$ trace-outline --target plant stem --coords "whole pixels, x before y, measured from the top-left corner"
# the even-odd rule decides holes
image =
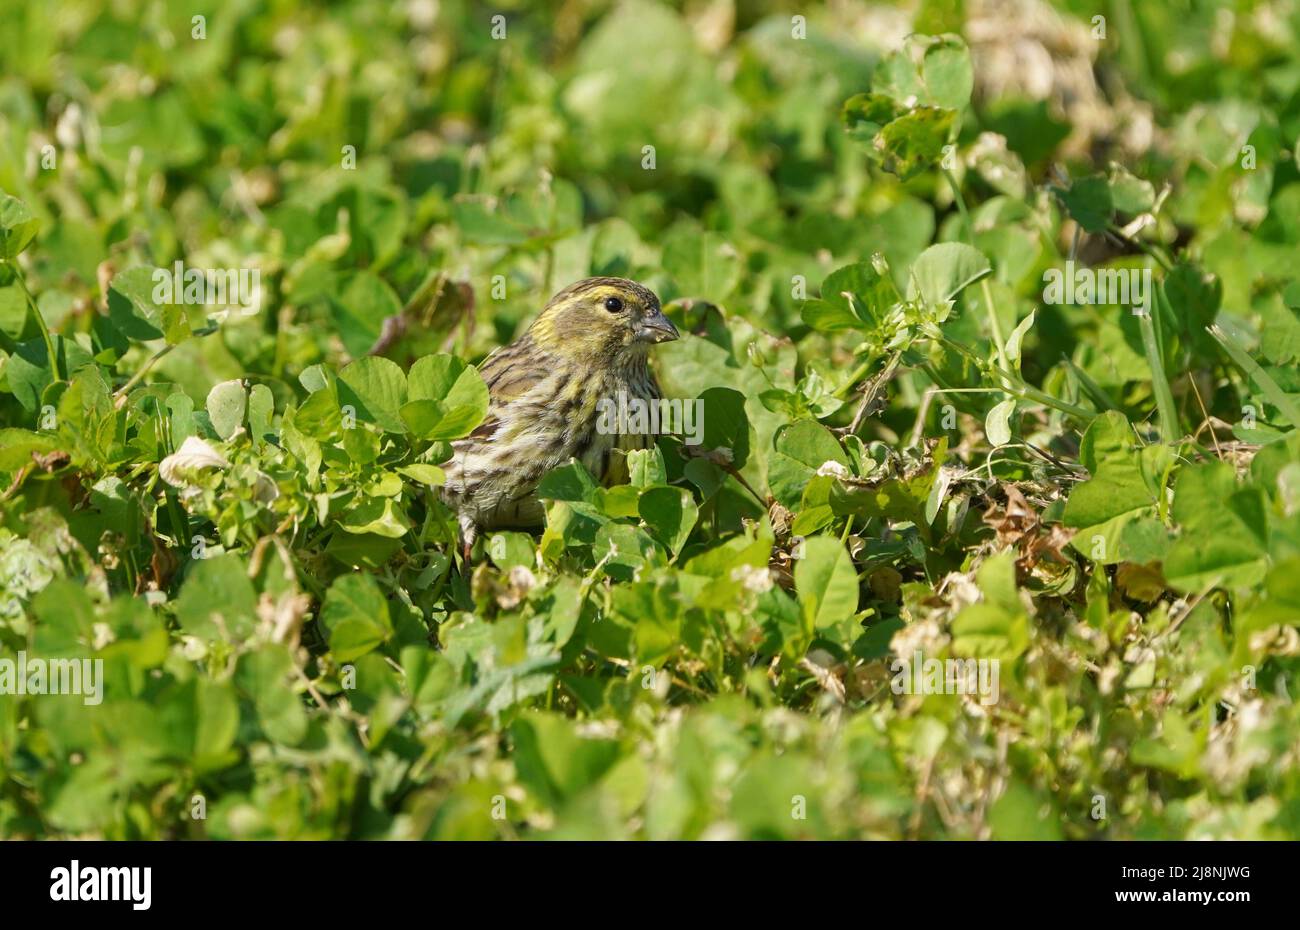
[[[766,511],[769,506],[769,502],[764,499],[750,484],[736,467],[730,464],[723,464],[719,466],[740,484],[752,495],[762,508]]]
[[[987,276],[980,279],[981,294],[997,354],[999,366],[1004,372],[1009,370],[1004,337],[997,317]],[[943,167],[942,171],[949,184],[966,229],[967,238],[971,247],[976,247],[974,227],[965,201],[955,177],[949,169]]]
[[[1019,398],[1034,401],[1081,419],[1089,421],[1096,417],[1096,412],[1061,400],[1049,394],[1022,382],[1017,388],[1010,389],[1009,393],[1016,394]]]
[[[1129,237],[1116,224],[1112,223],[1107,228],[1107,232],[1124,243],[1141,251],[1157,262],[1166,273],[1170,272],[1173,267],[1171,260],[1159,249],[1149,243]]]
[[[876,401],[884,387],[892,377],[901,359],[902,355],[901,350],[893,353],[884,369],[869,381],[864,388],[861,400],[848,429],[848,434],[855,434],[864,418]]]
[[[1067,356],[1063,356],[1063,362],[1078,380],[1085,393],[1100,407],[1105,410],[1119,411],[1120,409],[1091,376],[1078,366]]]
[[[174,349],[174,343],[165,346],[148,359],[128,381],[113,394],[114,399],[123,397],[144,378],[154,365]]]
[[[875,356],[868,356],[867,359],[860,363],[851,375],[833,395],[838,399],[842,399],[849,394],[857,383],[878,360]]]
[[[1161,440],[1168,443],[1177,442],[1181,434],[1178,421],[1177,410],[1169,383],[1163,367],[1163,359],[1158,338],[1155,329],[1154,316],[1153,312],[1138,312],[1138,319],[1146,360],[1151,371],[1153,388],[1156,398]]]
[[[1237,366],[1252,380],[1256,383],[1266,398],[1295,426],[1300,426],[1300,409],[1280,387],[1274,379],[1227,333],[1216,324],[1207,327],[1207,331],[1221,346]]]
[[[36,320],[44,341],[53,381],[60,381],[57,353],[48,327],[26,283],[21,269],[17,262],[8,262],[15,272],[15,276],[25,296],[32,313]]]
[[[980,279],[981,296],[985,304],[992,333],[996,348],[1000,367],[1005,371],[1010,370],[1006,355],[1005,342],[997,316],[987,276]]]
[[[966,347],[945,337],[944,344],[970,359],[982,372],[994,375],[1003,382],[1002,390],[1014,397],[1039,403],[1083,420],[1090,420],[1095,416],[1095,412],[1059,399],[1039,389],[1032,387],[1010,372],[998,370],[989,370],[986,362],[977,356]]]
[[[164,495],[166,503],[165,508],[172,525],[172,532],[175,537],[178,550],[183,552],[190,541],[188,537],[188,519],[186,513],[181,509],[178,499],[173,491],[167,490]]]

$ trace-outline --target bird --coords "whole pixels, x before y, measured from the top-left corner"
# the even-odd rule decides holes
[[[601,402],[618,403],[621,394],[650,404],[662,396],[647,362],[650,348],[679,338],[680,333],[664,313],[656,293],[639,283],[624,278],[603,276],[583,279],[557,292],[521,337],[490,354],[478,368],[490,394],[486,418],[466,437],[452,443],[453,457],[444,467],[443,501],[456,512],[466,559],[480,530],[538,528],[544,521],[544,508],[535,493],[540,480],[551,470],[575,459],[607,486],[626,479],[626,452],[651,446],[653,436],[599,429]]]

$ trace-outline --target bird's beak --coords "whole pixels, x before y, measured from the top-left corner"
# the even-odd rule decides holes
[[[643,321],[637,333],[638,341],[654,343],[659,343],[676,340],[680,337],[680,333],[660,309]]]

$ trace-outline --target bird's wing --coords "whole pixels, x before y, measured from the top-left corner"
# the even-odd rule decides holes
[[[524,396],[551,373],[546,366],[540,364],[535,347],[525,338],[493,352],[480,367],[480,373],[489,391],[490,400],[488,413],[482,423],[469,434],[470,439],[489,439],[495,434],[501,424],[500,411],[514,401]]]

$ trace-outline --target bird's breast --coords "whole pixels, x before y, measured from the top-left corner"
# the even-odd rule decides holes
[[[504,524],[506,509],[528,501],[532,517],[540,513],[532,494],[543,474],[575,458],[605,485],[627,481],[626,452],[653,444],[656,425],[649,414],[657,405],[659,393],[644,364],[623,369],[592,370],[573,365],[559,366],[525,394],[489,409],[497,424],[489,437],[454,442],[455,457],[445,468],[448,478],[444,496],[459,506],[471,508],[476,520],[486,526]]]

